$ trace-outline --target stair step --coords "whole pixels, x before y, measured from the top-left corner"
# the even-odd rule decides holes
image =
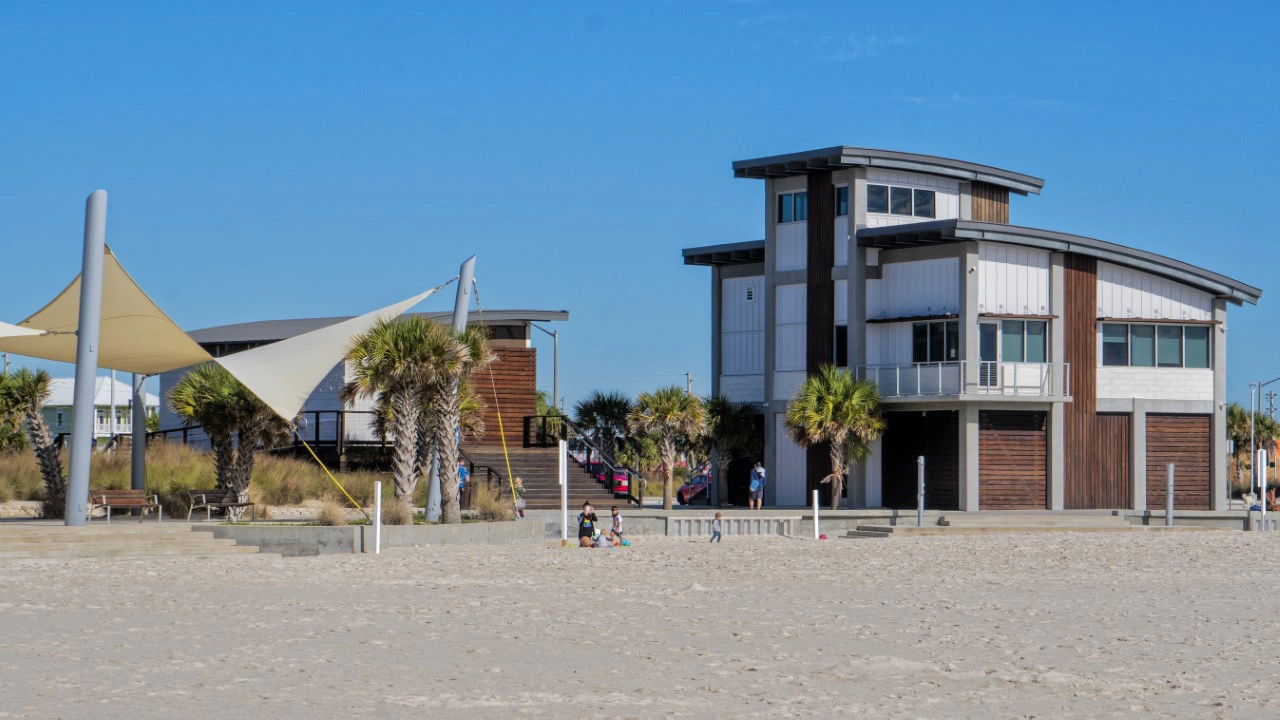
[[[893,533],[869,530],[858,529],[856,530],[850,530],[840,537],[851,539],[888,538]]]

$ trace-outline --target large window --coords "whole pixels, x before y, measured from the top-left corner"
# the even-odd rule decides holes
[[[835,337],[834,358],[836,367],[848,367],[848,329],[847,325],[837,325],[835,328]]]
[[[1001,325],[1001,361],[1009,362],[1045,363],[1047,358],[1046,322],[1027,320],[1002,320]]]
[[[836,216],[848,216],[848,186],[835,187],[835,202]]]
[[[777,222],[781,223],[796,222],[802,222],[807,220],[807,192],[778,194]]]
[[[959,321],[938,321],[913,324],[913,363],[955,362],[959,360]]]
[[[1210,368],[1210,327],[1203,325],[1147,324],[1103,323],[1102,328],[1102,365],[1123,367]]]
[[[867,184],[867,212],[927,218],[936,218],[936,191],[884,185]]]

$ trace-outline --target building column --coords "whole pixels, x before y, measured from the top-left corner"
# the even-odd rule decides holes
[[[764,404],[763,412],[765,416],[763,460],[767,478],[763,502],[772,505],[778,479],[776,423],[775,414],[780,411],[785,411],[785,404],[774,401],[774,387],[776,363],[776,294],[775,285],[777,240],[776,233],[776,211],[775,186],[772,178],[764,181],[765,207],[765,252],[762,289],[765,312]]]
[[[964,244],[959,257],[960,318],[959,323],[965,372],[962,381],[962,394],[979,385],[980,344],[979,339],[979,280],[978,275],[979,253],[978,243],[971,241]]]
[[[869,457],[862,465],[865,471],[865,507],[872,508],[878,508],[883,506],[882,482],[882,466],[883,462],[882,447],[882,442],[878,440],[871,444]]]
[[[1063,402],[1053,402],[1051,406],[1049,421],[1049,493],[1049,510],[1065,510],[1065,408]]]
[[[1130,421],[1131,436],[1130,441],[1130,475],[1131,509],[1139,511],[1146,510],[1147,479],[1146,444],[1147,433],[1146,428],[1146,400],[1134,398],[1133,403],[1133,410]]]
[[[979,409],[974,403],[963,403],[959,412],[959,460],[960,467],[959,490],[959,508],[963,511],[976,511],[980,509],[979,502],[980,495],[979,490],[979,442],[980,438]]]
[[[1064,398],[1051,404],[1049,435],[1049,506],[1051,510],[1065,510],[1065,459],[1066,441],[1065,422],[1066,408]],[[1050,256],[1050,314],[1054,316],[1049,325],[1050,330],[1049,359],[1056,371],[1068,373],[1065,363],[1065,309],[1064,254],[1053,252]]]
[[[857,243],[857,230],[866,226],[866,167],[853,168],[853,177],[850,183],[848,224],[849,232],[847,238],[836,238],[835,242],[844,242],[848,244],[847,293],[848,362],[850,370],[856,374],[867,363],[866,346],[866,283],[867,251]],[[854,464],[850,471],[849,506],[854,507],[880,507],[882,503],[880,487],[879,452],[880,442],[872,444],[872,455],[866,462]]]
[[[1210,508],[1215,511],[1228,509],[1229,485],[1227,456],[1229,447],[1226,424],[1226,391],[1227,369],[1226,353],[1227,339],[1227,308],[1225,299],[1214,299],[1214,324],[1211,330],[1211,346],[1214,383],[1210,449],[1211,455],[1210,472]]]
[[[712,264],[711,271],[712,278],[711,287],[711,347],[710,380],[711,396],[715,397],[721,394],[720,382],[721,368],[721,320],[722,282],[720,267]],[[724,504],[727,498],[719,497],[721,484],[719,463],[713,463],[711,468],[712,490],[708,493],[711,500],[716,504]]]

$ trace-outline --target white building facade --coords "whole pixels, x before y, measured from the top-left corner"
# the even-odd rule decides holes
[[[685,263],[713,268],[712,391],[761,407],[768,483],[766,502],[800,506],[828,471],[825,448],[802,449],[789,440],[782,426],[788,401],[808,376],[824,364],[843,366],[879,386],[887,428],[869,461],[854,467],[845,503],[854,507],[915,507],[916,457],[926,457],[927,505],[939,509],[1140,509],[1163,506],[1165,465],[1176,465],[1175,502],[1180,509],[1218,509],[1226,506],[1225,354],[1227,305],[1257,302],[1261,290],[1169,258],[1089,238],[1009,224],[1009,194],[1039,194],[1044,184],[1038,178],[963,161],[897,152],[840,147],[733,163],[736,176],[763,180],[765,237],[762,241],[686,249]]]

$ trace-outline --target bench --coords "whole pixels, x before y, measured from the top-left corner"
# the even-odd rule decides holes
[[[226,510],[247,507],[251,509],[251,517],[256,521],[256,508],[254,503],[249,501],[241,502],[237,493],[234,489],[226,488],[207,490],[189,490],[190,504],[187,521],[189,522],[195,509],[202,508],[206,509],[206,520],[211,521],[211,511],[216,508]]]
[[[156,495],[147,496],[143,490],[91,490],[89,494],[89,514],[97,507],[106,508],[106,520],[109,525],[112,508],[120,508],[139,509],[143,510],[139,522],[145,517],[146,510],[156,509],[158,516],[158,521],[162,521],[163,512]]]

